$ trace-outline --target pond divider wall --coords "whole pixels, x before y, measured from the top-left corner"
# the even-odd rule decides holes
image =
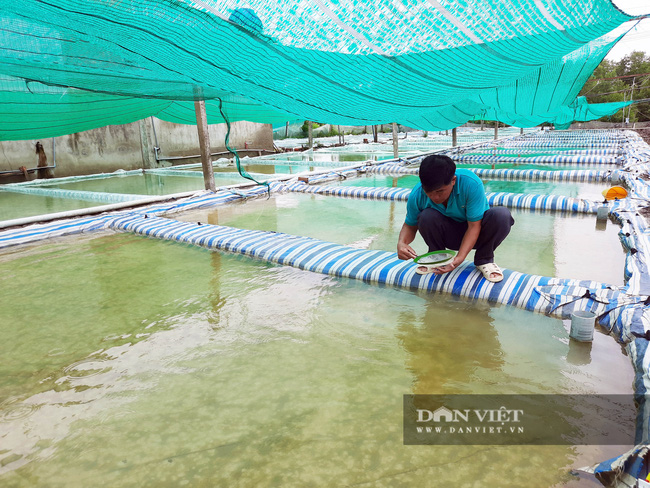
[[[567,213],[578,213],[595,214],[601,203],[585,199],[555,195],[521,194],[505,192],[488,192],[486,196],[490,206],[505,206],[511,208],[548,211],[557,211]],[[285,191],[374,200],[382,200],[406,202],[411,192],[411,188],[389,188],[342,186],[324,186],[308,185],[304,183],[285,184]]]
[[[149,198],[149,195],[126,194],[95,192],[91,191],[69,190],[43,187],[17,186],[5,185],[0,191],[25,194],[77,200],[94,202],[111,203],[134,201]]]

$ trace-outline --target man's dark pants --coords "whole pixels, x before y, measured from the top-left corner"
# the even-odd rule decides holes
[[[418,215],[418,230],[431,251],[446,249],[458,250],[468,227],[467,222],[458,222],[446,216],[432,208],[426,208]],[[514,221],[508,208],[504,207],[492,207],[484,213],[481,223],[481,231],[474,247],[475,251],[474,264],[478,266],[489,263],[494,262],[494,251],[509,233]]]

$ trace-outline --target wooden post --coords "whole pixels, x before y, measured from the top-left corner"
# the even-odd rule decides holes
[[[524,127],[520,128],[520,135],[523,135],[524,133],[524,128],[522,128]]]
[[[484,126],[484,120],[481,120],[480,123],[480,130],[483,131],[484,131],[485,127]]]
[[[195,103],[195,108],[196,116],[202,167],[204,179],[205,189],[215,192],[216,189],[211,158],[210,143],[205,105],[204,100],[197,100]]]
[[[456,147],[457,145],[457,128],[453,128],[452,131],[452,147]]]
[[[399,156],[398,139],[398,130],[397,125],[396,123],[392,123],[393,148],[393,152],[394,158],[398,158]]]
[[[313,148],[313,123],[312,121],[308,121],[308,148],[311,149]]]
[[[141,145],[141,150],[143,162],[143,168],[146,169],[155,168],[157,162],[153,156],[152,158],[152,152],[150,146],[150,139],[148,119],[143,119],[138,121],[140,131]]]
[[[378,141],[378,126],[376,125],[374,125],[372,126],[373,130],[373,140],[376,144]]]
[[[37,171],[37,178],[42,179],[48,177],[48,172],[49,170],[44,168],[44,167],[48,166],[47,160],[47,156],[45,152],[44,148],[39,140],[35,145],[35,151],[38,156]],[[39,169],[43,168],[45,169]]]
[[[497,121],[495,121],[494,138],[494,140],[497,140],[498,138],[498,134],[499,122]]]
[[[288,138],[289,130],[289,121],[286,122],[285,131],[285,138]]]

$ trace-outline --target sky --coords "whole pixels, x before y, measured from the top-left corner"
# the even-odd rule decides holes
[[[612,49],[605,58],[611,61],[617,61],[626,55],[633,51],[643,51],[650,55],[650,17],[643,20],[632,30],[621,39]],[[613,2],[618,8],[631,15],[637,15],[650,14],[650,0],[613,0]]]

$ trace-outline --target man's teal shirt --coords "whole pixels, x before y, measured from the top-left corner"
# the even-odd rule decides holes
[[[424,192],[420,182],[414,187],[408,199],[405,223],[412,226],[417,226],[419,213],[426,208],[434,208],[444,215],[460,222],[481,220],[485,211],[489,209],[489,205],[485,193],[484,185],[478,176],[466,169],[457,169],[455,173],[457,180],[452,190],[446,207],[441,204],[435,204]]]

